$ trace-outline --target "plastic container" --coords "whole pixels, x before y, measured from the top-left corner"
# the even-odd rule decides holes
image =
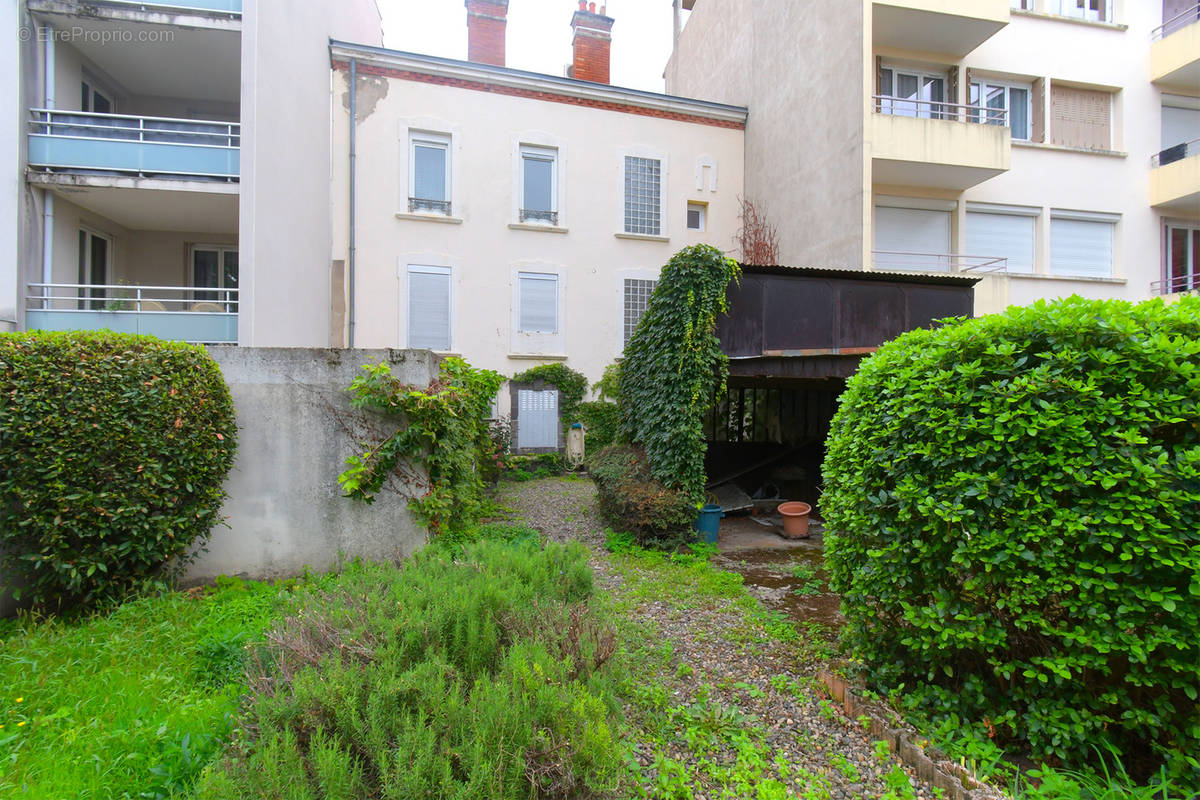
[[[718,540],[719,521],[725,516],[720,505],[712,504],[705,504],[700,511],[694,527],[699,532],[701,541],[711,544],[716,544]]]
[[[784,534],[787,538],[799,539],[809,537],[809,515],[812,509],[809,504],[799,501],[790,501],[780,504],[777,510],[782,517]]]

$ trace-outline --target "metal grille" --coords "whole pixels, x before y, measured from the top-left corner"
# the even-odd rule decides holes
[[[625,221],[624,228],[626,233],[653,235],[661,235],[661,164],[660,160],[626,156],[625,161]]]
[[[623,321],[624,325],[624,344],[628,345],[633,333],[645,312],[647,308],[650,297],[653,292],[657,282],[652,280],[626,279],[624,283]]]
[[[518,393],[517,438],[517,449],[556,449],[558,445],[559,422],[557,390],[530,390],[520,389]]]

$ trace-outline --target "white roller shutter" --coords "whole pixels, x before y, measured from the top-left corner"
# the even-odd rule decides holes
[[[972,211],[968,210],[966,221],[965,253],[973,258],[1007,258],[1007,271],[1013,273],[1032,273],[1035,259],[1036,216]]]
[[[877,206],[875,210],[875,266],[882,268],[949,271],[949,261],[945,258],[932,258],[950,253],[951,227],[951,213],[947,211]]]
[[[1054,217],[1051,221],[1051,272],[1055,274],[1090,277],[1113,277],[1115,222],[1072,218]]]
[[[553,274],[533,273],[519,273],[519,330],[524,333],[558,333],[557,296],[557,276]]]
[[[412,348],[424,348],[442,351],[451,350],[450,321],[450,273],[449,268],[420,266],[410,266],[408,273],[408,346]]]

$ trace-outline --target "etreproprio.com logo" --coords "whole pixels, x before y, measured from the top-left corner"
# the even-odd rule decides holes
[[[168,29],[89,29],[78,26],[59,28],[22,26],[19,30],[19,37],[22,42],[36,40],[42,42],[52,39],[56,42],[98,45],[148,43],[174,43],[176,31]]]

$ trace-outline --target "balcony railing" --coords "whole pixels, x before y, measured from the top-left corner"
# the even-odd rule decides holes
[[[451,214],[451,203],[447,200],[440,200],[424,198],[409,197],[408,202],[408,208],[410,213],[424,212],[431,212],[448,216]]]
[[[1162,280],[1151,282],[1150,287],[1151,295],[1166,295],[1190,291],[1200,291],[1200,273],[1188,275],[1175,276]]]
[[[1200,154],[1200,139],[1196,139],[1189,142],[1179,144],[1166,149],[1151,157],[1151,167],[1160,167]]]
[[[109,329],[118,332],[156,335],[161,338],[199,343],[237,343],[238,288],[29,283],[25,301],[26,325],[31,329],[62,331]]]
[[[154,10],[179,11],[201,11],[241,15],[243,6],[243,0],[102,0],[107,4],[132,6]]]
[[[549,225],[558,226],[558,212],[554,211],[525,209],[523,207],[519,212],[519,221],[523,223],[531,221],[548,223]]]
[[[1007,272],[1007,258],[975,256],[959,254],[942,254],[876,250],[871,252],[875,269],[933,272],[963,273],[972,272],[984,273]]]
[[[1200,20],[1200,2],[1166,21],[1152,32],[1152,40],[1156,41],[1172,34]]]
[[[873,95],[874,109],[877,113],[888,115],[927,119],[936,119],[1002,126],[1008,126],[1008,110],[969,105],[882,95]]]
[[[240,127],[238,123],[38,109],[31,109],[29,140],[29,165],[56,170],[85,170],[153,176],[197,177],[235,180],[239,177]]]

